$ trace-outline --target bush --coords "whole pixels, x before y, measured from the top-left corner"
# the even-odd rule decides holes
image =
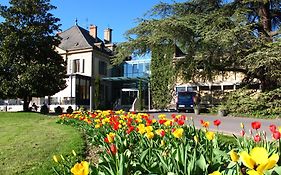
[[[41,114],[48,114],[49,113],[49,109],[45,103],[41,108],[40,111]]]
[[[65,111],[69,114],[72,114],[73,112],[73,110],[71,106],[68,106],[67,110]]]
[[[58,115],[62,114],[63,111],[61,107],[59,106],[55,108],[55,113]]]
[[[281,115],[281,88],[279,88],[274,90],[266,92],[259,92],[255,90],[241,89],[234,91],[228,95],[226,100],[223,104],[218,107],[227,109],[230,113],[235,114],[244,114],[252,116],[265,116],[280,117]]]

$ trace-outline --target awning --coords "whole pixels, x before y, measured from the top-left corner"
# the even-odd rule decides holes
[[[118,82],[116,81],[121,82],[130,82],[143,81],[148,82],[149,80],[149,78],[147,77],[107,77],[100,79],[103,81]]]

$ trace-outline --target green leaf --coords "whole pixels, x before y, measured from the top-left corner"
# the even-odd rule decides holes
[[[198,165],[201,170],[205,171],[207,168],[207,164],[205,159],[203,155],[201,153],[199,160],[196,161],[196,165]]]

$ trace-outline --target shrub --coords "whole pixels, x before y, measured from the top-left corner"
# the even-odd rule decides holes
[[[218,108],[223,108],[227,109],[230,113],[235,114],[244,114],[254,116],[265,116],[280,117],[281,113],[281,88],[279,88],[274,90],[266,92],[261,92],[254,90],[244,89],[240,89],[232,92],[227,96],[226,101]]]
[[[41,105],[40,113],[44,114],[48,114],[49,113],[49,109],[45,103],[42,107]]]
[[[63,111],[61,107],[59,106],[55,108],[55,113],[58,115],[62,114]]]

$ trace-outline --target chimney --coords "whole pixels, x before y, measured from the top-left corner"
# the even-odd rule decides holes
[[[112,41],[112,29],[108,28],[104,30],[104,40],[105,44],[111,43]]]
[[[90,30],[89,34],[94,38],[97,39],[97,26],[91,24],[90,26]]]

